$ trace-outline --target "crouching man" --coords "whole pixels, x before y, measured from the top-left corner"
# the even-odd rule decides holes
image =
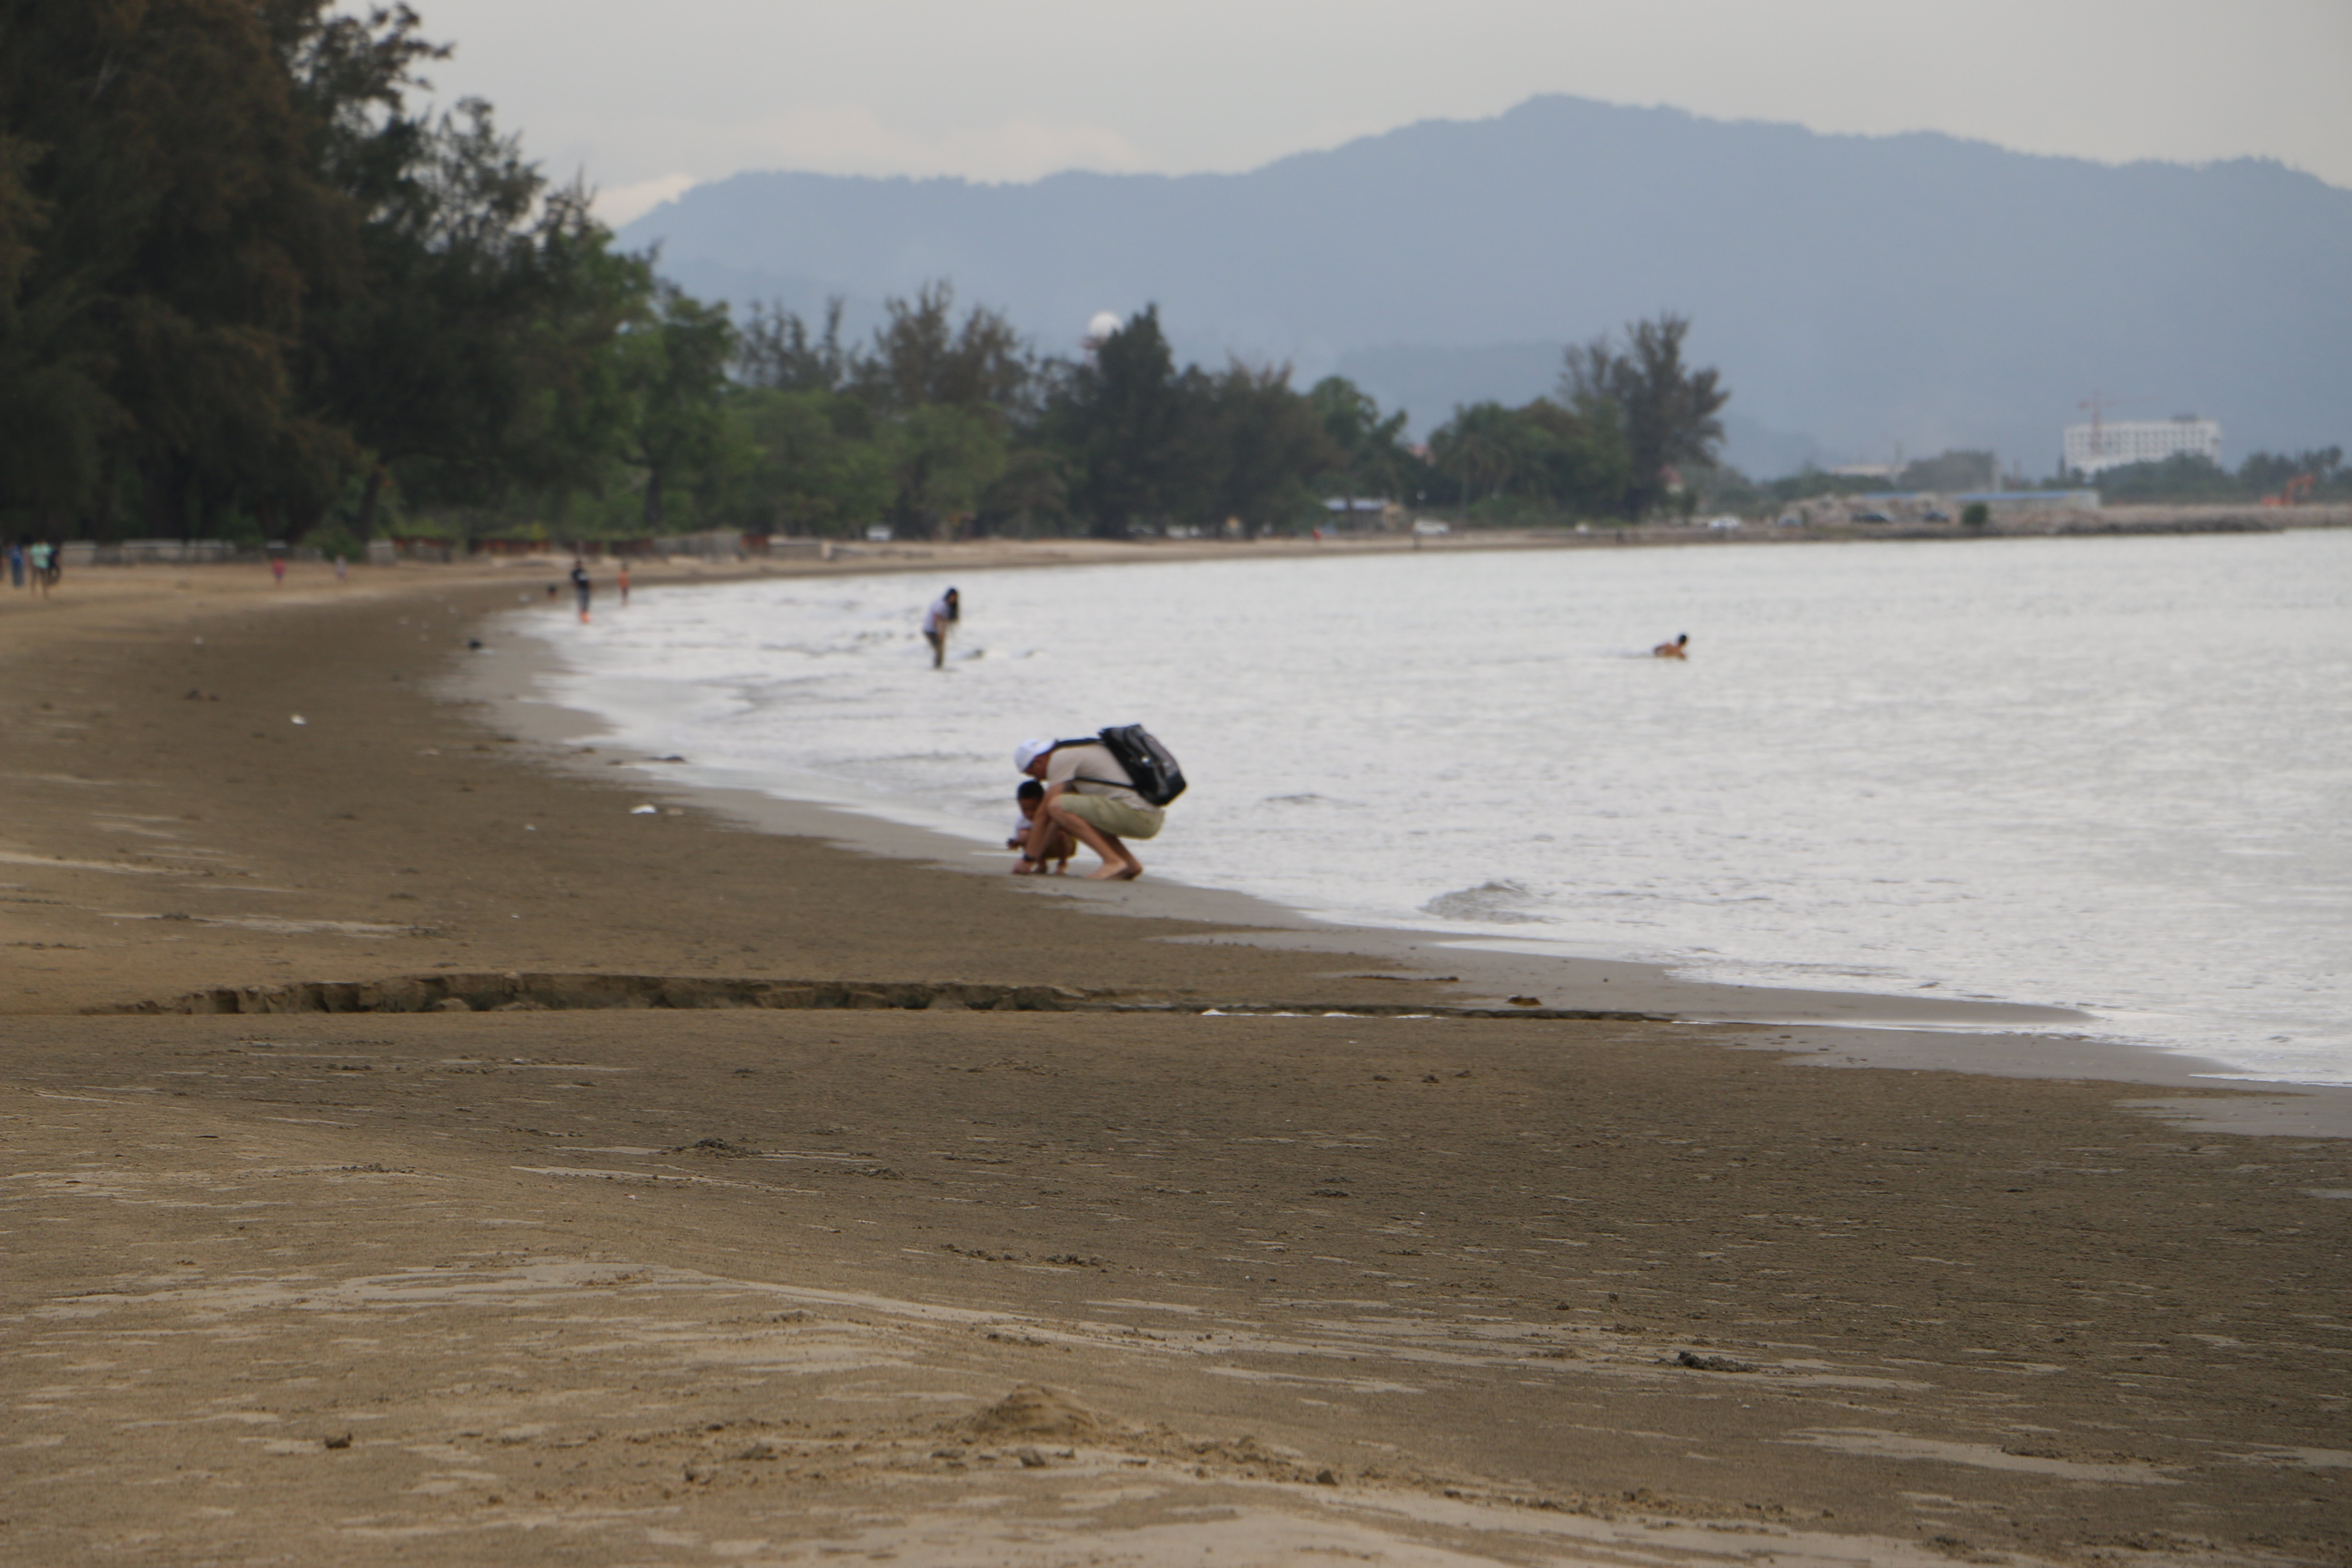
[[[1034,816],[1018,871],[1026,875],[1042,872],[1049,841],[1056,828],[1068,833],[1100,857],[1103,863],[1089,879],[1134,879],[1144,869],[1125,841],[1155,837],[1164,822],[1164,809],[1149,805],[1133,787],[1133,779],[1108,748],[1096,741],[1051,742],[1032,739],[1015,749],[1017,770],[1045,784],[1044,805]]]

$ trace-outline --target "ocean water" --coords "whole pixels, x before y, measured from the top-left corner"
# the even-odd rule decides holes
[[[1141,855],[1155,874],[1250,891],[1322,916],[1657,959],[1705,978],[1880,992],[1912,990],[2087,1007],[2116,1037],[2210,1056],[2255,1078],[2352,1083],[2352,532],[2273,535],[1424,553],[1001,571],[971,575],[948,669],[934,673],[916,625],[941,582],[910,576],[777,581],[640,593],[625,613],[605,599],[589,627],[553,613],[524,621],[562,655],[543,696],[603,716],[624,745],[687,758],[686,775],[844,805],[995,843],[1011,829],[1014,742],[1142,721],[1181,757],[1192,786]],[[1650,644],[1688,631],[1687,663],[1645,658]]]

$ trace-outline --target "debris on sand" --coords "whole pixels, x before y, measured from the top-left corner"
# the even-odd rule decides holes
[[[1758,1370],[1755,1365],[1725,1356],[1701,1355],[1688,1350],[1684,1350],[1678,1353],[1669,1364],[1693,1369],[1721,1373],[1752,1373]]]
[[[1043,1385],[1024,1384],[1016,1387],[1005,1397],[971,1418],[971,1428],[977,1435],[988,1436],[1017,1436],[1077,1441],[1092,1438],[1105,1430],[1100,1418],[1067,1395]]]
[[[692,1143],[677,1147],[670,1152],[681,1153],[702,1153],[726,1158],[755,1157],[759,1151],[714,1136],[701,1139]]]

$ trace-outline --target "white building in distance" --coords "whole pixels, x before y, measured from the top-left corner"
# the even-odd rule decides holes
[[[2219,464],[2222,436],[2218,422],[2186,415],[2170,420],[2121,421],[2070,425],[2064,428],[2063,452],[2065,469],[2089,476],[2112,468],[2145,462],[2160,462],[2179,453],[2199,456]]]

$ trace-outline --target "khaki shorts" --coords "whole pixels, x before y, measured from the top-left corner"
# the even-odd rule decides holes
[[[1119,838],[1150,839],[1156,836],[1164,822],[1164,809],[1132,804],[1118,797],[1066,791],[1056,801],[1059,805],[1101,831]]]

